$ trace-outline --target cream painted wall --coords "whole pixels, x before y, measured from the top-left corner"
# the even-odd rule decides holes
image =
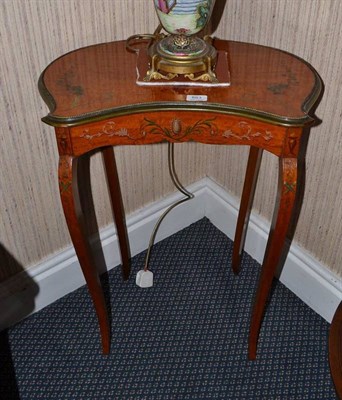
[[[0,244],[17,260],[4,269],[0,259],[0,281],[23,268],[28,268],[70,244],[60,204],[57,183],[57,151],[52,128],[41,123],[39,119],[48,112],[38,93],[37,82],[40,72],[57,57],[75,48],[101,42],[128,38],[131,34],[152,31],[157,23],[151,0],[0,0],[0,43],[1,48],[0,67],[0,191],[1,201]],[[295,53],[313,64],[325,82],[325,95],[316,113],[324,122],[318,127],[313,128],[308,148],[306,193],[295,239],[329,268],[342,276],[342,247],[339,242],[342,235],[342,185],[340,123],[342,107],[342,98],[339,92],[342,82],[342,6],[339,0],[227,0],[223,15],[214,35],[227,39],[247,41],[277,47]],[[167,172],[165,145],[117,149],[117,160],[127,214],[173,191]],[[184,184],[196,181],[207,174],[236,195],[240,195],[247,149],[188,144],[176,147],[179,175]],[[265,156],[263,162],[255,205],[257,211],[269,218],[273,205],[277,166],[272,156]],[[92,182],[99,226],[103,226],[111,222],[111,215],[100,160],[96,155],[92,160]],[[217,0],[220,6],[225,0]]]

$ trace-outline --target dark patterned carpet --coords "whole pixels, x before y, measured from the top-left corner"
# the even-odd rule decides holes
[[[154,273],[154,287],[146,290],[135,286],[135,274],[143,265],[144,253],[132,259],[133,273],[128,283],[123,283],[118,267],[110,272],[104,284],[110,298],[112,321],[112,347],[110,356],[102,356],[96,318],[86,287],[79,289],[11,328],[8,333],[9,348],[1,347],[0,399],[83,399],[149,399],[153,400],[182,399],[287,399],[336,399],[328,364],[328,324],[277,281],[261,329],[257,360],[253,362],[247,360],[247,342],[250,311],[260,266],[245,253],[241,274],[236,278],[230,268],[232,243],[205,218],[154,246],[150,268]],[[3,332],[1,341],[7,340]]]

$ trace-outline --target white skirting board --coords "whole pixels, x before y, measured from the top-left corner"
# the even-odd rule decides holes
[[[66,249],[8,280],[0,285],[0,330],[12,325],[28,315],[41,309],[85,284],[73,247]],[[330,322],[339,303],[342,299],[342,280],[333,274],[323,265],[293,242],[280,277],[280,281],[326,320]],[[177,207],[165,218],[160,227],[156,238],[157,242],[179,231],[206,216],[214,225],[233,240],[234,236],[239,204],[238,199],[224,190],[210,178],[205,178],[187,187],[189,191],[195,194],[195,198]],[[158,218],[167,207],[182,197],[180,193],[175,193],[132,214],[126,218],[132,257],[147,248],[150,234]],[[258,215],[252,212],[244,250],[261,264],[266,244],[270,225]],[[105,261],[108,271],[119,264],[120,260],[117,240],[114,225],[101,229],[100,235]]]

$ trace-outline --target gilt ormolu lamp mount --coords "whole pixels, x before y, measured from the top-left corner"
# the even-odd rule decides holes
[[[216,0],[154,0],[155,8],[160,22],[164,29],[169,35],[160,39],[150,47],[149,54],[151,58],[151,69],[147,72],[146,80],[154,79],[158,79],[162,71],[168,73],[162,78],[171,79],[180,74],[191,80],[216,81],[216,76],[213,71],[217,56],[217,52],[211,44],[204,40],[196,36],[206,25],[209,20]]]
[[[168,35],[158,33],[154,35],[135,35],[128,39],[128,48],[132,39],[151,37],[152,41],[148,49],[149,63],[149,67],[144,78],[145,83],[158,80],[170,81],[180,77],[186,80],[193,81],[218,83],[215,67],[217,62],[217,52],[211,43],[211,37],[200,38],[196,35],[204,29],[210,19],[216,0],[153,0],[155,9],[157,13],[161,26],[168,34]]]

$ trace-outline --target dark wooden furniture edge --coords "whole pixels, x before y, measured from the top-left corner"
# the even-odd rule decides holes
[[[330,368],[332,376],[335,386],[337,394],[341,400],[342,398],[342,301],[336,311],[330,328],[329,343],[329,356]]]
[[[187,102],[161,102],[157,103],[139,104],[128,105],[124,107],[120,107],[82,115],[73,117],[65,117],[55,116],[50,113],[41,120],[47,124],[56,127],[77,126],[120,116],[149,112],[174,111],[187,111],[218,112],[222,114],[245,117],[250,118],[275,125],[299,127],[310,125],[314,125],[317,119],[308,114],[300,118],[288,118],[251,109],[241,108],[233,106],[224,106],[221,104],[209,103],[204,106],[203,104]],[[50,96],[47,91],[41,96],[48,106]]]

